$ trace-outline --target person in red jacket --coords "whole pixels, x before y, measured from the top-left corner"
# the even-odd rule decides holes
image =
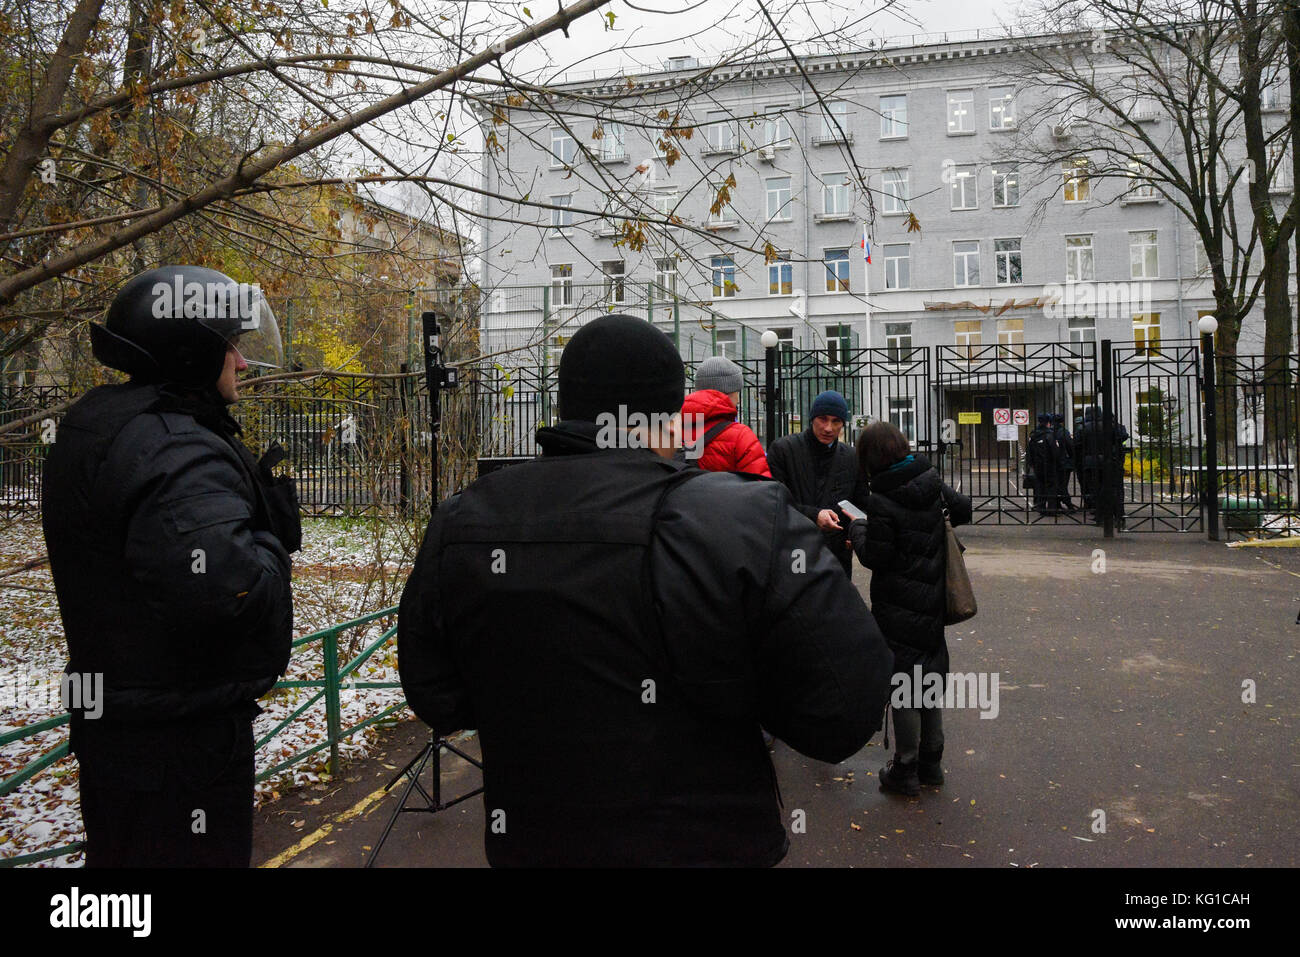
[[[707,441],[701,456],[687,459],[707,471],[747,472],[771,478],[764,451],[755,433],[747,426],[737,420],[737,408],[743,383],[742,369],[724,356],[715,356],[704,360],[700,365],[695,376],[695,391],[685,398],[682,408],[683,447],[689,448],[701,438]],[[727,422],[732,423],[718,431],[712,430]]]

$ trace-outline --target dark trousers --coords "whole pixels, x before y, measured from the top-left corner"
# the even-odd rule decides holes
[[[1040,511],[1054,510],[1058,509],[1055,475],[1054,471],[1044,466],[1035,465],[1033,469],[1034,479],[1034,508]]]
[[[1076,471],[1083,507],[1086,511],[1095,509],[1096,488],[1097,480],[1093,470],[1084,468]]]
[[[1069,490],[1069,482],[1071,470],[1067,468],[1063,468],[1056,474],[1056,487],[1058,495],[1057,506],[1065,508],[1073,508],[1073,504]]]
[[[91,868],[144,867],[249,867],[252,852],[254,743],[251,720],[229,717],[189,728],[190,739],[177,741],[174,759],[161,762],[155,775],[138,774],[120,765],[129,748],[116,755],[101,742],[79,757],[82,813],[86,832],[86,866]]]
[[[901,764],[909,764],[917,760],[920,752],[936,753],[943,751],[942,708],[891,708],[895,739],[895,760]]]

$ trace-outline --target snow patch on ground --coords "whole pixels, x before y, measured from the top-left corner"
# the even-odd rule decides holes
[[[295,638],[394,605],[399,598],[422,528],[354,519],[311,519],[303,521],[304,545],[294,557]],[[57,682],[67,658],[52,578],[46,566],[3,576],[4,572],[45,556],[40,519],[34,514],[5,524],[0,534],[0,680]],[[0,858],[23,856],[82,840],[77,761],[67,756],[0,799]],[[290,755],[328,740],[328,725],[323,697],[257,752],[258,773],[281,763]],[[258,806],[277,799],[289,789],[327,779],[328,746],[256,787]],[[341,727],[345,729],[403,700],[400,687],[377,689],[348,688],[346,682],[340,697]],[[66,726],[0,746],[0,780],[6,779],[67,739]],[[315,689],[274,690],[260,702],[265,712],[255,720],[254,731],[259,741],[315,694]],[[63,713],[56,702],[24,695],[17,707],[0,703],[0,735]],[[354,682],[398,682],[395,637],[358,668]],[[395,623],[394,618],[381,619],[339,635],[341,666]],[[323,680],[322,642],[296,649],[285,678],[289,680]],[[339,745],[342,762],[368,755],[379,729],[373,725]],[[38,867],[79,866],[80,853],[39,862]],[[393,715],[394,721],[406,717],[404,708]]]

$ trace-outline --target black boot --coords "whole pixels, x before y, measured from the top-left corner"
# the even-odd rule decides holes
[[[882,791],[902,794],[908,796],[920,796],[920,783],[918,777],[916,761],[905,765],[894,758],[880,771],[880,787]]]
[[[918,780],[921,785],[932,786],[940,786],[944,784],[944,776],[941,765],[942,749],[935,751],[920,751],[918,756],[917,771]]]

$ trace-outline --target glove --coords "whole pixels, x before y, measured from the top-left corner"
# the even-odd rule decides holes
[[[300,550],[302,541],[300,511],[300,504],[294,480],[286,476],[276,477],[272,474],[272,468],[288,456],[278,442],[272,444],[258,463],[272,531],[288,553]]]

